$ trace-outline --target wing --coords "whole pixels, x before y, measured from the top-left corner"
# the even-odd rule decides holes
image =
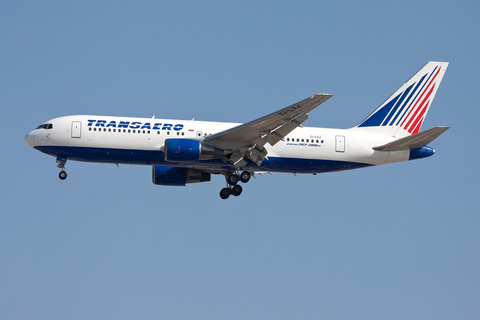
[[[244,158],[256,162],[259,166],[267,155],[264,145],[268,143],[273,146],[310,117],[306,114],[330,98],[332,94],[318,94],[311,97],[258,119],[218,133],[205,138],[202,143],[223,150],[225,155],[224,160],[232,162],[237,169],[246,164]]]

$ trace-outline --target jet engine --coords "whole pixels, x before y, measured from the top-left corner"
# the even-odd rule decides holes
[[[155,185],[176,186],[184,186],[189,183],[194,183],[210,181],[211,179],[211,174],[204,172],[200,170],[185,168],[172,167],[158,166],[152,166],[152,180]]]
[[[222,158],[224,154],[223,150],[215,147],[203,144],[201,141],[192,139],[166,139],[163,149],[165,157],[165,161],[177,162],[188,161],[206,160],[211,159]]]

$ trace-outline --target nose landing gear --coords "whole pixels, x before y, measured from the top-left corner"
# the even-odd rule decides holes
[[[59,177],[61,180],[65,180],[67,177],[67,173],[65,170],[65,166],[67,159],[64,157],[58,156],[56,162],[58,163],[57,167],[61,169],[61,172],[59,173]]]
[[[237,196],[238,196],[242,193],[243,189],[240,185],[236,184],[240,181],[243,183],[247,183],[250,179],[251,175],[249,172],[245,171],[239,175],[234,173],[226,174],[227,187],[222,189],[220,192],[220,197],[223,199],[228,199],[230,195]]]

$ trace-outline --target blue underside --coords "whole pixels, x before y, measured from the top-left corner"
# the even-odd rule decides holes
[[[75,147],[53,146],[36,146],[37,150],[55,157],[59,156],[75,161],[105,163],[134,164],[140,165],[163,166],[186,167],[194,167],[198,169],[225,171],[234,171],[234,166],[230,163],[225,163],[220,159],[184,162],[166,162],[164,159],[164,153],[159,151],[95,148]],[[247,167],[242,167],[243,170],[258,171],[283,172],[306,173],[317,173],[347,170],[372,166],[369,164],[326,160],[306,159],[269,157],[259,166],[247,159]]]

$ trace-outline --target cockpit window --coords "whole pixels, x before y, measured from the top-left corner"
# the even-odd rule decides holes
[[[51,124],[43,124],[39,126],[35,129],[52,129],[53,127],[53,125]]]

